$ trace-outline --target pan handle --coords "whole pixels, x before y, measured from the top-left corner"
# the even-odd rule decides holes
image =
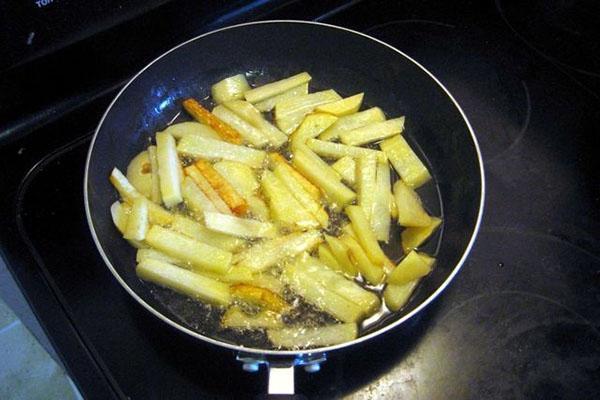
[[[302,354],[289,357],[277,357],[269,358],[261,355],[239,352],[236,358],[242,363],[242,368],[248,372],[257,372],[261,365],[265,365],[267,369],[269,377],[268,386],[268,395],[291,395],[295,394],[294,376],[296,366],[302,366],[306,372],[313,373],[320,371],[320,364],[326,360],[326,353]]]

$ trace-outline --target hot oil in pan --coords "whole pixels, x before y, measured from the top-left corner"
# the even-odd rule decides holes
[[[216,307],[197,301],[168,289],[143,281],[155,298],[170,311],[172,319],[192,330],[217,340],[244,347],[266,349],[274,349],[263,330],[246,330],[222,328],[220,322],[225,310],[221,307]],[[283,316],[283,320],[286,325],[302,324],[307,327],[335,323],[335,319],[327,314],[320,311],[286,289],[284,296],[285,300],[294,307]],[[431,172],[432,180],[417,190],[427,211],[432,215],[440,216],[443,221],[443,210],[440,190],[436,180],[435,170],[410,132],[406,130],[402,133],[413,149]],[[356,282],[366,289],[378,294],[382,301],[380,309],[370,317],[362,322],[359,327],[359,336],[373,332],[398,319],[404,314],[410,303],[398,312],[390,312],[384,304],[382,293],[383,285],[375,287],[366,284],[358,278]],[[400,234],[403,229],[392,220],[389,244],[381,243],[382,248],[387,256],[397,264],[402,258],[403,252],[400,243]],[[327,229],[327,233],[337,234],[348,219],[345,215],[327,210],[330,216],[330,225]],[[441,239],[441,230],[438,230],[421,250],[432,256],[436,257]],[[247,74],[250,84],[273,81],[277,79],[261,71],[253,71]],[[172,123],[182,122],[192,120],[183,112],[179,112],[171,119]],[[209,95],[200,100],[206,106],[211,108],[215,105],[211,100]],[[394,169],[390,167],[392,184],[399,178]],[[290,155],[286,147],[279,151],[289,159]],[[420,290],[422,283],[415,290],[411,298]],[[270,112],[266,117],[272,121],[272,116]],[[362,109],[370,108],[370,105],[363,105]],[[279,76],[292,75],[282,72]],[[368,147],[377,148],[377,143]],[[312,87],[313,91],[322,90]],[[350,94],[340,94],[344,97]]]

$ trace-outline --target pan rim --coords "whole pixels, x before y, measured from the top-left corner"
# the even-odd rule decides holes
[[[95,130],[87,153],[84,175],[84,204],[87,222],[94,242],[104,262],[114,276],[121,285],[137,302],[154,315],[171,326],[193,337],[218,346],[234,351],[265,356],[296,356],[320,353],[325,353],[365,342],[387,332],[404,323],[425,308],[442,293],[459,272],[473,247],[481,225],[484,208],[486,187],[483,161],[479,144],[471,124],[463,110],[448,89],[427,69],[413,58],[389,44],[371,36],[348,28],[322,22],[298,20],[277,19],[242,23],[221,28],[201,34],[179,44],[163,53],[149,63],[134,75],[117,94],[106,109]],[[165,56],[187,44],[213,34],[232,29],[248,26],[263,24],[298,24],[315,25],[340,30],[366,38],[397,53],[418,67],[438,85],[448,97],[459,112],[467,127],[476,152],[481,182],[479,205],[475,226],[468,243],[459,260],[452,271],[440,286],[420,304],[414,309],[394,322],[368,334],[357,338],[351,341],[335,345],[303,350],[274,350],[255,348],[232,344],[209,337],[194,331],[167,317],[150,305],[133,290],[121,277],[108,258],[96,233],[89,205],[88,183],[89,167],[95,142],[106,117],[120,97],[141,74]]]

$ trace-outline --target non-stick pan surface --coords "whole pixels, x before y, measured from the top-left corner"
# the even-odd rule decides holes
[[[137,301],[157,316],[182,331],[215,344],[234,349],[243,343],[245,351],[278,355],[303,353],[298,351],[266,351],[260,339],[250,337],[248,342],[240,343],[238,338],[216,332],[217,314],[208,308],[165,290],[144,283],[135,276],[135,251],[121,236],[112,224],[109,208],[119,197],[107,178],[114,166],[124,170],[133,156],[147,146],[149,138],[158,130],[163,129],[181,110],[180,100],[187,97],[203,98],[209,95],[211,84],[233,74],[247,73],[256,84],[283,78],[301,71],[310,71],[314,88],[334,88],[343,96],[365,91],[365,103],[379,106],[390,116],[407,115],[406,135],[412,144],[417,144],[433,175],[439,197],[435,202],[444,219],[441,237],[435,248],[438,261],[433,272],[427,277],[406,307],[353,342],[320,350],[324,351],[365,340],[398,325],[419,311],[441,292],[459,270],[473,243],[480,222],[483,205],[484,181],[481,158],[475,137],[461,109],[441,83],[415,61],[392,47],[360,33],[328,25],[295,21],[270,21],[240,25],[212,32],[188,41],[159,57],[133,78],[117,96],[101,120],[90,148],[85,176],[85,192],[86,210],[92,234],[102,256],[115,277]]]

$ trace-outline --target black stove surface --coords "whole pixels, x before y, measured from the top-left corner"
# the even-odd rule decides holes
[[[391,2],[364,1],[330,13],[304,15],[365,32],[387,42],[418,60],[443,82],[460,103],[471,122],[481,145],[486,170],[487,194],[483,225],[475,246],[466,264],[448,289],[431,306],[407,324],[360,347],[332,353],[316,375],[297,370],[297,391],[308,398],[507,399],[600,399],[600,191],[595,134],[600,122],[600,74],[595,42],[589,30],[600,22],[593,2],[529,2],[490,1],[457,4],[425,1]],[[228,398],[259,397],[266,392],[266,373],[251,374],[242,371],[233,353],[200,343],[165,325],[140,307],[113,278],[96,251],[85,220],[83,206],[83,168],[91,132],[114,93],[109,93],[0,149],[0,171],[6,194],[0,200],[3,229],[1,242],[7,261],[82,392],[89,398]],[[301,4],[269,16],[285,18],[300,17]]]

